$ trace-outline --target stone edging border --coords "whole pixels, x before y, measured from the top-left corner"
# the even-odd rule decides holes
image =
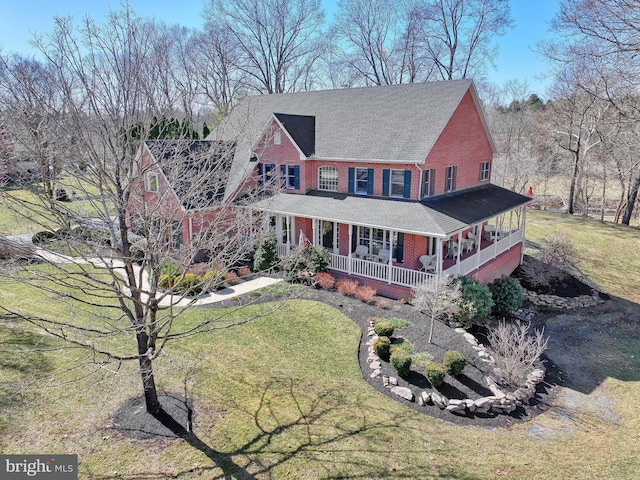
[[[504,393],[499,387],[495,378],[491,376],[486,377],[487,384],[493,395],[474,399],[450,399],[436,391],[422,391],[417,396],[417,401],[420,406],[434,405],[441,409],[454,413],[464,414],[467,412],[475,414],[484,414],[488,413],[501,414],[509,414],[535,396],[536,386],[544,380],[546,370],[542,362],[538,361],[534,365],[534,369],[528,376],[524,385],[513,392]],[[411,388],[399,386],[397,378],[383,375],[380,369],[382,365],[380,359],[373,350],[373,343],[377,336],[374,331],[375,322],[370,321],[367,335],[369,339],[366,343],[368,350],[367,364],[372,372],[368,375],[372,379],[381,378],[384,387],[388,388],[390,392],[410,402],[414,402],[416,396]],[[456,332],[461,334],[478,354],[480,360],[486,363],[493,364],[494,360],[483,345],[479,343],[475,337],[461,328],[455,328]]]

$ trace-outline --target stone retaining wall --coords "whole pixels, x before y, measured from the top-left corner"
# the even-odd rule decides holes
[[[547,307],[564,310],[578,308],[591,307],[605,302],[600,296],[599,292],[594,289],[591,295],[584,295],[576,297],[561,297],[553,295],[543,294],[538,294],[535,292],[523,289],[523,300],[530,302],[533,306],[540,307]]]

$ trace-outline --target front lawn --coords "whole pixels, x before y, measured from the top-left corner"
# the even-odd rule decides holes
[[[126,437],[113,428],[112,417],[125,401],[140,394],[139,380],[133,366],[112,364],[95,365],[78,349],[64,347],[7,318],[0,320],[0,450],[4,453],[76,453],[80,460],[80,478],[156,479],[175,478],[267,478],[316,479],[320,478],[513,479],[637,479],[637,460],[640,456],[640,420],[635,399],[640,395],[640,373],[637,360],[639,305],[625,303],[619,312],[562,315],[554,328],[571,339],[571,325],[588,320],[593,327],[601,326],[597,351],[589,342],[562,344],[589,356],[598,377],[588,390],[567,390],[561,408],[551,408],[531,421],[498,428],[459,425],[412,410],[373,389],[363,378],[357,359],[361,330],[346,314],[345,309],[307,300],[290,300],[280,308],[243,325],[193,336],[172,346],[156,366],[159,388],[178,394],[189,393],[194,403],[194,434],[190,442],[179,439],[142,440]],[[594,245],[601,232],[599,222],[556,219],[537,212],[529,216],[532,237],[543,237],[546,223],[569,231],[581,252]],[[0,304],[9,308],[32,308],[57,315],[84,315],[62,307],[52,299],[34,297],[21,285],[5,277],[0,290]],[[606,287],[610,295],[635,290],[637,281],[635,260],[594,266],[599,257],[583,256],[581,268],[599,272],[595,282],[617,277],[619,284]],[[201,308],[188,312],[178,320],[186,324],[208,315],[217,315],[220,310]],[[616,245],[627,252],[640,242],[640,232],[621,232],[628,242]],[[250,306],[236,314],[240,320],[267,311],[271,304]],[[131,337],[125,334],[109,340],[130,347]]]

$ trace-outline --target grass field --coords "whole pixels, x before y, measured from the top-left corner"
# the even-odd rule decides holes
[[[379,394],[362,377],[357,358],[360,333],[358,327],[334,307],[309,301],[292,300],[273,313],[241,326],[199,335],[174,344],[156,366],[159,388],[180,393],[187,385],[195,404],[194,431],[199,441],[188,443],[180,439],[138,440],[126,438],[111,428],[111,417],[123,402],[140,393],[137,375],[131,366],[94,365],[77,349],[56,350],[58,343],[34,333],[18,323],[0,322],[0,450],[4,453],[76,453],[80,460],[80,478],[160,479],[165,478],[246,478],[303,479],[333,478],[454,479],[637,479],[640,454],[640,415],[636,407],[640,391],[639,371],[624,376],[602,362],[602,382],[591,394],[577,394],[569,425],[552,409],[530,421],[503,429],[458,426],[423,415]],[[528,237],[540,243],[550,231],[566,231],[581,253],[579,266],[609,293],[637,303],[638,255],[640,232],[589,220],[532,212],[528,216]],[[41,312],[49,310],[55,315],[78,315],[45,298],[36,299],[22,286],[5,278],[0,285],[0,305],[28,309],[31,302]],[[590,409],[588,401],[610,400],[614,416],[609,421]],[[629,342],[602,342],[609,356],[628,355]],[[213,313],[201,308],[180,318],[186,324]],[[132,338],[125,336],[109,340],[126,344]],[[533,434],[540,430],[553,433],[544,437]],[[640,308],[624,301],[625,308]]]

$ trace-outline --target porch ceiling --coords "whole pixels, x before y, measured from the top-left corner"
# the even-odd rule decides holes
[[[476,224],[531,202],[531,198],[493,184],[488,184],[426,199],[422,201],[423,205],[446,216],[468,225]]]
[[[466,223],[415,201],[407,201],[385,198],[385,199],[325,192],[312,191],[305,195],[281,193],[251,205],[252,208],[269,211],[273,213],[297,216],[398,231],[420,235],[446,238],[452,233],[466,227]]]

